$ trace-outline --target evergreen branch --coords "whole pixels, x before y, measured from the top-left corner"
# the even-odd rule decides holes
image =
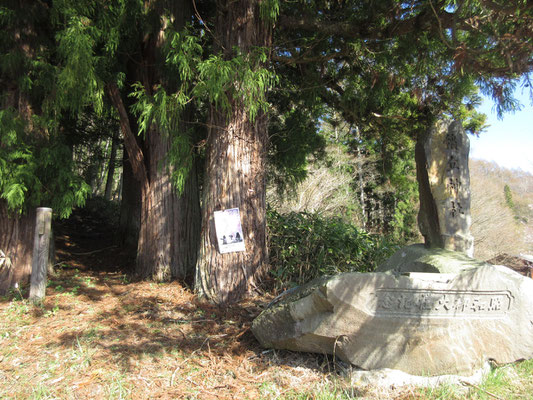
[[[433,5],[433,1],[429,0],[429,3],[435,17],[438,23],[439,28],[438,31],[440,37],[442,41],[449,49],[454,50],[454,48],[449,44],[448,40],[444,37],[442,24],[438,14]],[[454,23],[456,22],[454,18]],[[452,30],[455,31],[455,29]]]
[[[320,55],[312,57],[296,57],[290,56],[272,55],[272,60],[284,63],[289,65],[306,64],[320,64],[329,61],[347,56],[350,53],[346,50],[342,51],[324,55]]]
[[[279,25],[286,30],[290,31],[297,30],[302,30],[310,32],[319,32],[326,35],[341,35],[347,38],[369,40],[385,40],[392,39],[418,31],[434,31],[437,29],[428,16],[429,11],[425,10],[412,18],[401,20],[394,20],[382,28],[377,27],[371,23],[362,21],[356,24],[351,22],[325,21],[319,21],[315,18],[282,16],[279,17]],[[450,13],[446,11],[441,11],[438,15],[440,21],[443,29],[448,29],[453,27],[454,21],[454,13]],[[467,30],[470,26],[462,22],[461,28]]]

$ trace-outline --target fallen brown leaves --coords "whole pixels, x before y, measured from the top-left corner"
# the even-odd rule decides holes
[[[325,357],[270,351],[260,348],[250,330],[251,321],[270,299],[251,299],[232,306],[223,308],[199,301],[190,291],[177,283],[159,284],[147,282],[127,283],[122,274],[87,272],[66,268],[50,282],[44,303],[39,307],[20,300],[4,299],[0,306],[0,398],[103,398],[160,399],[190,398],[213,399],[234,399],[276,398],[284,393],[308,390],[329,380],[332,367]]]

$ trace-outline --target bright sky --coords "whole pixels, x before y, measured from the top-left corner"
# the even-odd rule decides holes
[[[477,110],[487,115],[487,123],[491,126],[477,138],[469,135],[471,145],[470,156],[472,158],[482,159],[490,161],[494,161],[501,166],[510,169],[521,169],[529,172],[533,174],[533,107],[529,98],[529,88],[518,88],[516,94],[517,99],[519,99],[523,106],[521,111],[512,114],[510,113],[504,114],[502,121],[497,118],[495,107],[491,99],[485,98],[482,105]]]

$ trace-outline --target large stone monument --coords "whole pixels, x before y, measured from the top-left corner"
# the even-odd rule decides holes
[[[420,210],[418,218],[420,230],[425,239],[426,246],[435,247],[462,252],[473,258],[473,238],[470,233],[471,220],[470,209],[470,184],[468,163],[469,151],[469,140],[460,121],[439,120],[428,132],[425,138],[418,141],[415,151],[417,167],[417,179],[419,184]]]
[[[252,332],[264,347],[331,354],[364,370],[398,370],[408,374],[440,376],[448,374],[471,375],[490,360],[505,363],[533,357],[533,280],[503,266],[491,265],[473,258],[473,239],[470,233],[470,195],[468,161],[469,142],[460,122],[438,121],[416,145],[417,176],[420,194],[419,226],[426,243],[402,248],[373,273],[350,273],[321,278],[288,293],[261,313],[252,323]]]
[[[252,326],[253,333],[263,346],[281,349],[331,354],[362,369],[369,370],[386,368],[400,370],[413,375],[443,375],[447,374],[470,375],[490,359],[504,364],[533,356],[533,281],[505,267],[486,264],[477,268],[466,270],[458,274],[412,273],[407,276],[388,273],[348,273],[328,278],[322,278],[300,288],[266,310],[255,319]]]

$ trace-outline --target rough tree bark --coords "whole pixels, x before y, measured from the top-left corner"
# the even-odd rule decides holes
[[[119,114],[121,127],[124,137],[125,148],[128,154],[134,176],[140,187],[140,217],[137,247],[136,274],[143,278],[148,278],[158,281],[166,281],[172,278],[183,279],[192,274],[196,259],[199,225],[199,201],[195,174],[191,172],[181,196],[177,194],[170,180],[170,173],[165,165],[171,139],[153,126],[147,134],[143,147],[139,146],[130,125],[130,116],[127,112],[118,89],[115,84],[109,84],[109,94]],[[124,201],[135,201],[134,197],[130,199],[124,198]]]
[[[9,211],[5,200],[0,199],[0,248],[9,260],[0,269],[0,294],[5,294],[8,289],[18,284],[28,283],[31,273],[35,211],[30,209],[26,214],[20,215]],[[21,115],[26,119],[31,117],[32,111],[31,107],[26,97],[17,90],[17,88],[13,88],[7,92],[6,101],[3,107],[11,107],[18,110]]]
[[[0,199],[0,248],[9,260],[0,269],[0,294],[5,294],[9,289],[17,284],[22,284],[28,282],[31,274],[34,225],[35,215],[33,210],[22,216],[16,216],[8,212],[6,201]]]
[[[153,127],[147,136],[147,147],[150,152],[149,160],[147,165],[148,179],[141,187],[141,215],[136,268],[137,275],[144,277],[150,277],[157,281],[165,281],[171,278],[185,278],[192,273],[196,258],[196,246],[198,239],[199,206],[195,176],[191,173],[181,195],[177,194],[170,180],[170,172],[160,165],[165,164],[167,154],[170,149],[170,139],[162,134],[157,128]]]
[[[195,290],[202,296],[217,303],[235,302],[252,290],[266,267],[268,260],[266,229],[265,168],[268,137],[266,115],[260,114],[252,122],[240,98],[232,98],[232,114],[228,115],[212,106],[210,114],[206,166],[203,191],[202,226],[200,247],[195,279]],[[248,53],[253,46],[269,46],[271,39],[271,31],[267,24],[259,17],[259,1],[240,1],[223,1],[218,4],[217,27],[217,40],[226,58],[231,58],[234,46],[244,54]],[[213,216],[214,211],[222,210],[235,207],[240,209],[246,251],[221,254],[218,249]]]
[[[172,278],[182,279],[192,275],[196,261],[200,214],[198,190],[195,171],[190,174],[180,196],[176,191],[170,179],[172,168],[168,163],[167,157],[170,150],[172,138],[163,132],[154,122],[149,128],[144,139],[139,139],[137,125],[115,84],[108,84],[108,92],[119,115],[121,128],[124,136],[124,143],[135,179],[138,183],[140,190],[140,218],[137,247],[136,274],[142,278],[148,278],[158,281],[166,281]],[[129,63],[126,78],[127,83],[141,82],[148,93],[153,93],[158,84],[166,85],[158,67],[161,63],[159,52],[164,38],[163,30],[167,22],[162,14],[169,11],[173,13],[175,28],[183,26],[189,15],[189,2],[185,0],[176,2],[146,2],[146,7],[154,21],[159,18],[159,28],[144,36],[139,46],[139,59]]]

